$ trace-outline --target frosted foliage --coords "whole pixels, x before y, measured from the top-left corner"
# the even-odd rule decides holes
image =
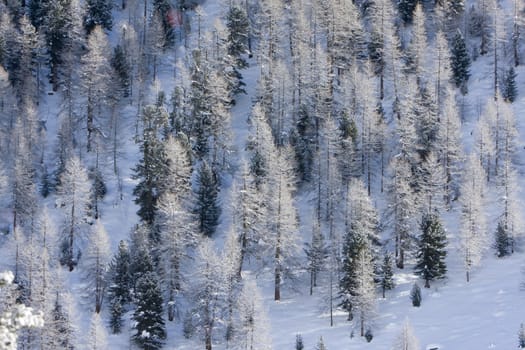
[[[391,350],[420,350],[419,342],[415,335],[411,325],[407,319],[404,324],[402,329],[398,335]]]
[[[358,179],[351,179],[349,186],[348,200],[349,218],[348,222],[355,222],[360,224],[366,234],[368,239],[372,242],[379,242],[379,238],[377,230],[378,226],[378,214],[369,197],[362,181]]]
[[[91,322],[89,334],[89,339],[87,339],[88,346],[87,349],[90,350],[103,350],[107,349],[107,334],[104,325],[99,313],[94,313],[91,319]]]
[[[480,163],[478,154],[473,153],[468,157],[463,176],[463,181],[461,187],[461,194],[460,198],[461,208],[461,245],[464,253],[465,261],[465,266],[467,275],[472,268],[480,264],[483,251],[487,249],[487,227],[486,216],[484,211],[485,205],[485,173],[483,168]]]
[[[23,328],[38,328],[43,327],[44,322],[42,313],[35,313],[31,307],[27,307],[23,304],[18,304],[4,311],[0,315],[0,350],[17,350],[17,332]],[[0,289],[12,284],[14,277],[13,273],[10,271],[0,272]]]
[[[248,277],[245,281],[237,303],[238,313],[238,324],[237,339],[235,349],[239,349],[268,350],[272,349],[269,325],[266,312],[264,308],[259,290],[256,283],[252,278]]]

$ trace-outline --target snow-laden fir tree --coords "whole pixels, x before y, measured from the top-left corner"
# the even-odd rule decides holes
[[[87,284],[86,294],[88,298],[94,298],[94,308],[96,314],[100,313],[106,292],[108,282],[107,277],[108,265],[110,261],[110,247],[108,235],[102,223],[97,219],[91,229],[88,245],[83,256],[83,260],[82,264]]]
[[[397,3],[399,14],[401,18],[405,24],[411,24],[414,16],[414,12],[417,4],[417,0],[399,0]]]
[[[523,324],[524,323],[520,324],[520,328],[518,334],[518,347],[521,349],[525,348],[525,328]]]
[[[463,251],[467,283],[470,279],[471,271],[480,264],[483,253],[487,248],[487,220],[485,210],[486,195],[485,190],[486,175],[480,161],[479,155],[475,153],[471,153],[468,157],[463,172],[462,181],[460,189],[461,196],[459,198],[461,206],[461,226],[460,230],[461,242],[461,248]]]
[[[84,237],[86,232],[85,221],[91,186],[86,170],[81,163],[78,157],[74,156],[67,161],[64,171],[61,175],[60,179],[60,183],[57,189],[57,205],[63,209],[64,215],[64,223],[62,227],[61,240],[61,251],[60,260],[61,264],[68,266],[71,272],[78,262],[80,249],[78,241]]]
[[[409,321],[407,318],[403,324],[401,331],[398,334],[393,344],[392,350],[419,350],[420,348],[419,342]]]
[[[437,214],[428,213],[423,216],[420,228],[422,231],[418,241],[418,250],[416,254],[417,262],[415,266],[415,273],[425,280],[425,287],[429,289],[431,280],[444,278],[447,271],[445,259],[447,253],[446,250],[447,239],[445,230]]]
[[[304,345],[303,340],[301,334],[297,334],[296,337],[296,342],[295,349],[298,350],[304,350]]]
[[[134,333],[131,338],[139,348],[146,350],[154,350],[161,349],[167,336],[165,324],[163,317],[163,299],[159,280],[155,272],[146,272],[136,281],[135,296],[135,303],[136,307],[132,316]]]

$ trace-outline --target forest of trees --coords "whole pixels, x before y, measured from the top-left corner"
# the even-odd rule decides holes
[[[207,19],[202,0],[131,0],[8,0],[0,2],[0,253],[2,265],[13,272],[15,285],[0,302],[0,314],[18,303],[43,312],[45,327],[19,330],[19,349],[77,349],[85,337],[90,349],[107,349],[107,334],[125,334],[136,348],[160,350],[169,339],[193,339],[209,350],[219,343],[234,349],[272,349],[272,342],[258,274],[271,275],[272,300],[287,299],[295,287],[327,299],[332,326],[335,310],[345,310],[352,334],[373,342],[378,298],[389,298],[397,271],[411,271],[424,289],[447,277],[447,255],[452,246],[461,253],[467,283],[489,253],[501,258],[519,252],[524,232],[516,158],[519,136],[512,104],[519,96],[516,68],[523,63],[522,17],[524,4],[515,0],[511,17],[498,1],[428,0],[303,0],[234,0],[217,3],[221,16],[214,21]],[[475,108],[465,103],[471,93],[472,66],[481,56],[490,61],[490,93]],[[395,342],[394,349],[420,349],[408,319]],[[90,318],[90,331],[79,338],[73,322],[77,307]],[[125,222],[113,223],[112,213],[119,207],[137,209]],[[467,148],[460,132],[465,119],[475,119]],[[447,219],[453,216],[459,224],[453,243],[447,233]],[[243,78],[245,71],[257,66],[257,81]],[[238,112],[239,101],[250,98],[250,109]],[[417,283],[411,300],[421,302]],[[170,333],[170,322],[179,325],[180,333]],[[316,349],[327,349],[321,336]],[[296,349],[305,347],[297,334]],[[242,140],[234,128],[245,128]],[[306,275],[309,284],[296,284]]]

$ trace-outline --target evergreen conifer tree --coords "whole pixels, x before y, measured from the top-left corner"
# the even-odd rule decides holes
[[[317,275],[323,268],[327,258],[329,254],[329,250],[327,246],[324,241],[323,235],[320,231],[319,225],[316,223],[313,228],[312,237],[311,243],[305,243],[306,246],[304,250],[308,260],[308,269],[310,273],[311,278],[310,283],[310,296],[313,292],[313,287],[317,287]]]
[[[327,348],[324,343],[322,335],[319,339],[319,340],[316,346],[315,350],[327,350]]]
[[[418,284],[416,283],[414,283],[410,292],[410,298],[414,307],[420,307],[422,299],[421,292],[421,290]]]
[[[425,287],[429,289],[430,285],[429,282],[435,279],[444,278],[447,270],[445,261],[446,253],[446,234],[437,214],[425,214],[422,219],[421,228],[422,233],[419,239],[418,246],[418,251],[416,255],[417,261],[415,268],[415,272],[425,280]]]
[[[502,257],[507,256],[511,254],[511,238],[504,222],[499,220],[495,235],[495,244],[496,254],[498,257]]]
[[[166,337],[165,323],[162,317],[163,313],[163,301],[158,279],[154,272],[147,272],[139,278],[137,282],[135,295],[136,299],[136,308],[132,317],[135,323],[135,333],[132,338],[139,347],[146,350],[154,350],[161,349]]]
[[[523,322],[520,326],[520,328],[518,334],[518,346],[520,349],[524,349],[525,347],[525,328]]]
[[[108,30],[112,29],[113,22],[112,15],[112,10],[113,2],[110,0],[87,0],[85,4],[86,6],[86,13],[84,19],[84,26],[88,34],[95,28],[95,26],[99,25]]]
[[[130,267],[131,259],[127,243],[121,240],[119,243],[117,254],[113,258],[109,270],[111,281],[108,289],[110,312],[110,327],[113,333],[120,333],[122,329],[123,323],[122,317],[125,311],[125,305],[131,302],[131,289],[132,285],[131,280]]]
[[[453,75],[453,80],[456,86],[460,88],[462,92],[466,92],[468,90],[466,85],[470,75],[469,69],[471,64],[465,41],[461,33],[457,32],[454,37],[452,41],[451,50],[451,68]]]
[[[113,54],[111,58],[110,63],[116,75],[116,78],[121,89],[123,97],[128,97],[130,93],[131,87],[131,68],[128,59],[126,50],[121,45],[117,45],[114,49]]]
[[[413,18],[415,9],[418,2],[417,0],[398,0],[397,3],[398,10],[401,18],[405,24],[409,24],[412,23]]]
[[[385,299],[385,291],[390,290],[394,288],[393,274],[393,260],[391,254],[385,252],[383,259],[381,267],[380,284],[382,291],[382,295]]]
[[[514,102],[518,94],[516,82],[517,73],[515,72],[514,67],[510,67],[505,73],[503,80],[503,85],[501,90],[501,94],[505,101],[510,102],[510,103]]]
[[[205,160],[198,169],[197,179],[196,204],[195,212],[198,218],[200,232],[207,237],[211,237],[215,231],[221,211],[218,201],[219,187],[217,176],[213,170]]]

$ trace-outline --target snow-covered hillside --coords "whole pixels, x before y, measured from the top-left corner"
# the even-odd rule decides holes
[[[44,327],[19,330],[19,349],[394,349],[515,349],[525,334],[518,334],[523,323],[525,214],[522,209],[525,184],[525,89],[525,44],[522,37],[524,5],[518,0],[448,1],[376,0],[318,1],[108,0],[36,0],[0,3],[0,145],[1,155],[0,270],[13,270],[18,291],[0,286],[0,316],[19,302],[44,312]],[[392,259],[394,287],[383,291],[385,254]],[[414,307],[410,296],[415,284],[421,286],[421,306]],[[436,242],[440,226],[445,229],[447,242],[442,252]],[[413,337],[402,332],[405,325],[411,326]]]

